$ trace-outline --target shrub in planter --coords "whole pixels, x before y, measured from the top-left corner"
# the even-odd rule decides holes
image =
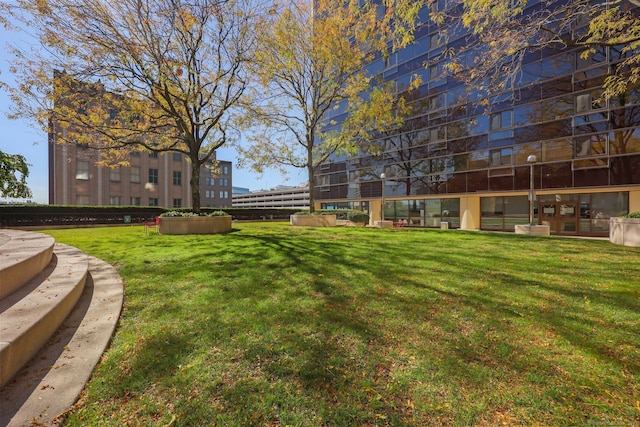
[[[175,218],[180,217],[185,218],[202,216],[193,212],[187,211],[183,211],[171,210],[161,214],[160,217],[171,218]]]
[[[354,223],[361,223],[368,224],[370,219],[369,215],[361,211],[357,210],[350,210],[347,214],[347,219]]]
[[[640,218],[640,211],[636,211],[638,212],[633,212],[623,216],[621,217],[625,218]]]
[[[212,211],[212,212],[208,214],[208,216],[213,217],[229,216],[230,215],[226,212],[221,210],[216,210],[218,211]]]

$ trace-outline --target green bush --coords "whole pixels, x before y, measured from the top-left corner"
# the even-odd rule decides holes
[[[364,213],[363,211],[355,210],[349,210],[347,214],[347,219],[348,219],[353,222],[364,223],[368,223],[370,218],[368,214]]]
[[[221,210],[217,210],[209,213],[208,216],[213,217],[225,216],[229,216],[230,215],[226,212]]]
[[[623,216],[623,218],[640,218],[640,211],[636,211]]]

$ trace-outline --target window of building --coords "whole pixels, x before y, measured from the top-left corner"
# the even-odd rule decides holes
[[[181,199],[179,198],[174,198],[173,201],[173,206],[174,208],[178,208],[181,207]]]
[[[576,138],[574,140],[574,149],[575,157],[578,158],[593,156],[602,156],[608,154],[607,145],[608,140],[607,135],[593,135]]]
[[[88,180],[89,178],[89,162],[87,161],[82,161],[78,160],[76,163],[76,179],[79,180]]]
[[[132,151],[130,154],[130,156],[135,157],[140,157],[141,153],[138,151]]]
[[[182,161],[182,157],[181,153],[173,153],[173,161],[177,161],[178,162]]]
[[[89,196],[87,195],[77,195],[76,198],[76,205],[80,205],[85,206],[89,205]]]
[[[120,182],[121,180],[121,171],[120,167],[115,167],[117,168],[111,168],[109,174],[109,180],[113,182]]]
[[[141,204],[141,198],[139,197],[131,197],[130,200],[130,204],[133,206],[140,206]]]
[[[158,184],[158,169],[156,168],[151,168],[149,169],[148,178],[148,182],[154,184]]]
[[[502,112],[491,114],[490,119],[490,130],[497,130],[511,127],[513,124],[513,114],[512,110],[508,110]]]
[[[149,206],[159,206],[159,202],[158,198],[154,198],[150,197],[149,200]]]
[[[223,173],[224,175],[228,175],[229,173],[229,167],[225,165],[224,167],[223,165]]]
[[[138,167],[131,167],[130,170],[130,182],[133,183],[139,183],[141,182],[140,175],[140,168]]]
[[[590,93],[585,93],[587,94],[581,94],[576,96],[576,104],[575,109],[576,107],[576,113],[582,113],[590,111],[592,108],[592,98]]]
[[[219,194],[221,199],[225,199],[229,197],[228,195],[228,191],[220,191],[220,193]]]
[[[149,158],[158,158],[158,153],[156,152],[150,152],[149,154]]]
[[[429,98],[429,109],[432,111],[441,109],[445,107],[445,95],[444,93],[440,93]]]
[[[497,167],[501,166],[512,165],[513,149],[510,147],[503,148],[490,151],[490,167]]]
[[[109,199],[109,204],[118,206],[121,205],[121,197],[119,196],[110,196]]]
[[[183,185],[181,183],[181,171],[173,171],[173,185],[179,186]]]

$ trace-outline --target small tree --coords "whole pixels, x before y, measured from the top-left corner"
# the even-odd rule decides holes
[[[256,32],[260,35],[260,46],[257,51],[254,74],[260,84],[247,101],[249,113],[245,121],[247,146],[238,147],[242,163],[261,173],[266,166],[306,168],[308,174],[310,198],[310,210],[314,211],[314,175],[319,166],[336,153],[357,150],[357,142],[368,139],[369,133],[396,124],[404,101],[387,85],[383,85],[366,67],[373,59],[387,57],[390,49],[406,45],[412,40],[414,23],[422,2],[405,0],[374,2],[351,0],[337,3],[330,0],[304,0],[274,5],[271,15]],[[349,119],[337,128],[330,118],[339,112],[349,112]]]
[[[0,151],[0,193],[2,197],[17,198],[30,198],[32,194],[26,183],[26,179],[29,175],[28,165],[24,156],[18,154],[12,155]]]
[[[234,135],[229,126],[248,81],[246,66],[255,49],[254,26],[260,10],[259,3],[248,0],[119,0],[115,2],[104,0],[85,1],[81,0],[17,0],[15,7],[2,3],[0,11],[17,19],[38,38],[44,50],[29,52],[14,50],[15,60],[13,68],[19,85],[10,89],[16,113],[37,120],[41,127],[55,133],[59,142],[84,144],[104,150],[105,164],[125,163],[129,151],[143,149],[159,152],[180,152],[191,161],[191,186],[194,212],[200,211],[200,167],[213,157],[216,149],[229,142]],[[62,69],[66,73],[53,73]]]

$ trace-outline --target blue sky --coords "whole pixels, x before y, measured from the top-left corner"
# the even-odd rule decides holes
[[[28,184],[33,193],[33,201],[40,203],[48,203],[48,164],[47,137],[46,133],[36,129],[24,120],[9,120],[6,116],[10,108],[10,101],[6,92],[0,89],[0,150],[10,154],[22,154],[30,165],[30,174],[28,178]],[[283,176],[276,170],[267,170],[262,176],[247,170],[240,170],[236,168],[236,158],[234,150],[225,148],[218,150],[217,159],[233,162],[233,186],[244,187],[253,190],[267,189],[282,185],[298,185],[306,182],[306,170],[291,168],[287,176]],[[20,35],[8,31],[0,25],[0,81],[12,84],[12,76],[8,70],[11,63],[11,58],[6,49],[7,43],[20,43]]]

